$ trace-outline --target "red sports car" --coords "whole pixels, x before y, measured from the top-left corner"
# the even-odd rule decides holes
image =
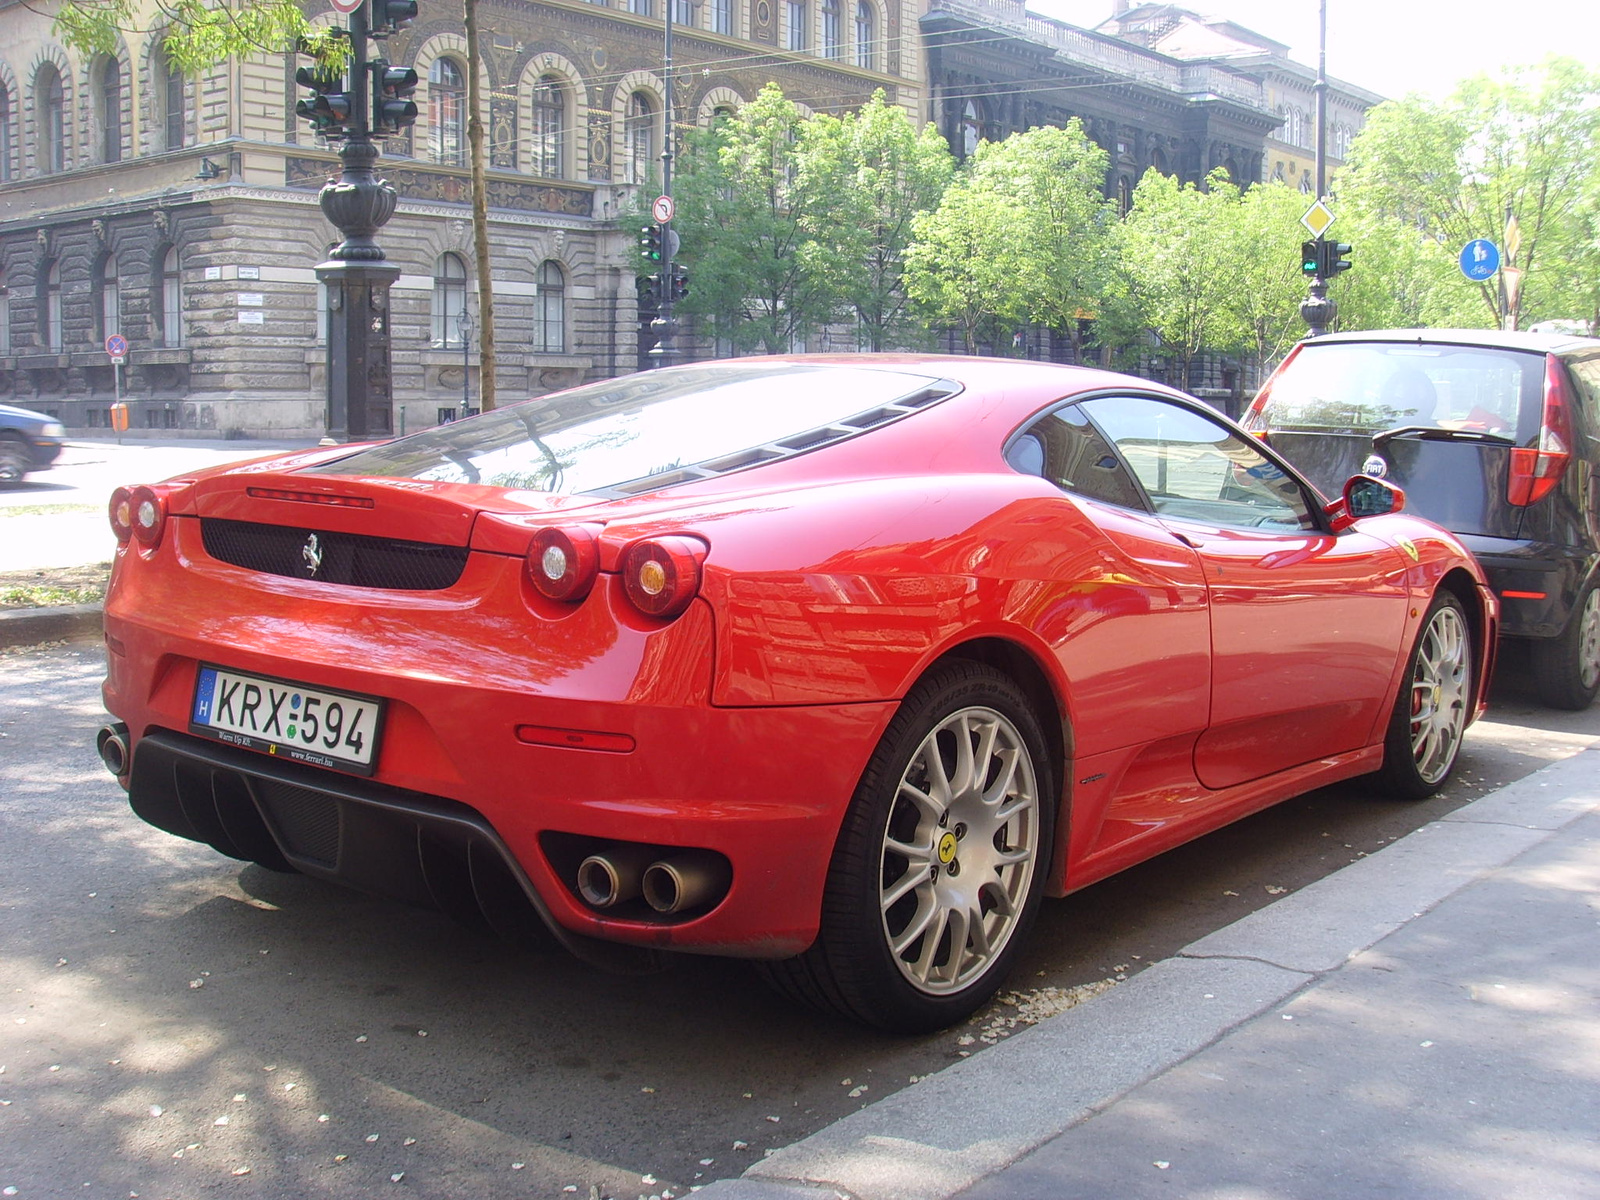
[[[801,357],[698,363],[596,383],[378,445],[325,448],[117,491],[110,516],[120,543],[106,610],[108,726],[100,750],[145,821],[233,856],[467,914],[504,933],[540,927],[595,961],[685,950],[747,957],[792,996],[887,1029],[928,1030],[966,1017],[999,986],[1042,897],[1062,895],[1286,797],[1361,774],[1402,798],[1431,794],[1451,773],[1464,729],[1483,706],[1498,610],[1473,559],[1446,530],[1397,513],[1404,499],[1389,483],[1358,476],[1329,504],[1272,450],[1187,396],[1118,374],[1016,361],[908,356]]]

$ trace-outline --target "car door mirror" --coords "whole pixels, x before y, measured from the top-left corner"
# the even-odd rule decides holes
[[[1405,503],[1405,495],[1402,489],[1384,480],[1365,475],[1356,475],[1346,481],[1341,498],[1327,505],[1325,510],[1329,517],[1334,532],[1341,532],[1359,519],[1401,512]]]

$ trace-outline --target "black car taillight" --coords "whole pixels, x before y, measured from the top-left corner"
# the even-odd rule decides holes
[[[1269,426],[1266,409],[1273,386],[1294,360],[1303,348],[1303,344],[1297,344],[1283,361],[1271,374],[1262,386],[1240,419],[1240,423],[1243,428],[1263,441],[1268,440]]]
[[[1526,506],[1541,500],[1558,485],[1570,461],[1572,443],[1571,406],[1564,369],[1556,356],[1547,355],[1540,429],[1532,446],[1511,449],[1507,494],[1508,501],[1513,505]]]

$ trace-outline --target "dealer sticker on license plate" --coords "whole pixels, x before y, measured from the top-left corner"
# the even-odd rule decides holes
[[[373,773],[384,705],[381,699],[309,687],[290,681],[236,672],[203,663],[198,671],[190,724],[191,732],[301,762],[367,775]]]

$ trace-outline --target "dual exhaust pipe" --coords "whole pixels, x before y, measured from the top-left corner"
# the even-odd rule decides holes
[[[593,908],[606,909],[640,897],[659,914],[672,915],[718,902],[727,893],[731,880],[731,870],[725,858],[709,851],[683,850],[666,852],[644,845],[619,843],[604,851],[587,856],[578,867],[577,884],[580,897]]]

